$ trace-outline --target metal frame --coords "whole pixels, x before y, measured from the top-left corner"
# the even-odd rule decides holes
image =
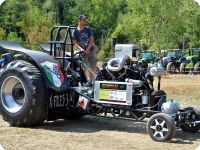
[[[62,59],[63,63],[61,64],[63,65],[62,68],[66,67],[64,66],[66,61],[66,59],[71,60],[73,60],[74,56],[74,51],[73,44],[74,46],[72,39],[72,35],[71,30],[75,29],[77,27],[73,26],[55,26],[51,31],[50,39],[49,44],[50,42],[50,55],[51,55],[56,59]],[[57,57],[56,54],[56,45],[59,44],[60,44],[62,49],[62,57]],[[65,57],[66,49],[65,47],[66,45],[70,45],[71,47],[71,57]],[[61,31],[64,30],[65,30],[63,41],[62,42],[60,38],[61,36]],[[68,36],[70,39],[70,43],[67,43]],[[56,30],[56,34],[54,37],[54,33]]]
[[[137,109],[133,108],[130,106],[126,106],[110,104],[104,104],[95,102],[94,99],[86,95],[85,92],[89,89],[81,90],[80,90],[76,87],[72,87],[74,88],[70,88],[78,94],[88,99],[89,100],[88,105],[85,111],[86,114],[92,116],[102,117],[109,118],[118,119],[122,119],[129,120],[137,122],[147,122],[143,120],[149,118],[155,114],[160,113],[162,113],[162,111],[158,111],[150,109]],[[185,111],[181,109],[177,113],[169,114],[175,119],[176,123],[176,127],[178,127],[186,122],[187,122],[187,115],[188,115],[193,111]],[[196,122],[191,122],[194,126],[200,124],[200,121],[194,121]],[[121,111],[123,112],[116,113],[112,110],[117,109],[123,110]],[[143,113],[142,115],[138,117],[136,113],[136,112],[140,112]],[[97,106],[100,108],[97,110],[94,109],[97,108],[93,106]],[[131,116],[126,116],[127,111],[130,115]],[[76,107],[78,106],[73,106]]]

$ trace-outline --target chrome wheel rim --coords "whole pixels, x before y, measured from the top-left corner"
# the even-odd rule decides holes
[[[156,119],[152,121],[151,124],[150,129],[152,133],[153,137],[162,139],[166,137],[166,136],[169,131],[168,126],[166,121],[162,119]]]
[[[2,84],[1,89],[1,100],[4,107],[7,111],[11,113],[15,113],[21,110],[25,102],[26,92],[24,86],[22,82],[18,77],[14,76],[10,76],[6,78]]]

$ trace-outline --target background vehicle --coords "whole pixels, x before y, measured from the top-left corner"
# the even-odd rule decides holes
[[[185,58],[183,57],[183,53],[181,49],[172,49],[167,51],[162,59],[163,59],[163,63],[164,67],[168,73],[174,73],[178,70],[179,72],[180,65]]]
[[[189,50],[189,56],[186,57],[186,60],[181,63],[180,68],[180,72],[182,73],[186,73],[190,71],[192,71],[197,74],[199,74],[200,72],[200,48],[193,48]]]
[[[153,64],[157,62],[158,58],[156,57],[158,57],[155,51],[150,50],[147,50],[140,52],[140,58],[138,62],[138,64],[141,68],[146,69],[148,69],[148,64]]]
[[[44,120],[67,119],[77,119],[87,115],[91,115],[118,118],[124,118],[137,121],[141,121],[145,118],[149,118],[147,125],[147,131],[150,137],[156,141],[166,141],[171,139],[175,135],[176,127],[180,127],[183,131],[192,132],[198,132],[200,128],[200,112],[194,108],[189,107],[181,110],[178,102],[171,100],[167,101],[165,92],[160,87],[161,77],[165,72],[164,68],[156,67],[151,68],[150,72],[145,72],[132,65],[132,61],[129,57],[117,58],[111,58],[108,62],[97,75],[94,86],[88,87],[81,86],[85,82],[82,76],[82,62],[83,52],[74,52],[71,34],[74,27],[68,26],[55,26],[51,32],[51,38],[49,54],[25,49],[15,42],[10,42],[0,41],[0,48],[16,52],[11,54],[12,58],[9,62],[2,67],[0,71],[0,113],[3,117],[3,119],[13,126],[32,126],[41,124]],[[158,76],[158,90],[154,89],[153,78]],[[61,51],[57,50],[57,44],[60,44]]]

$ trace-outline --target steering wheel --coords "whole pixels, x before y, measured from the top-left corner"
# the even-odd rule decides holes
[[[74,57],[78,55],[79,59],[82,60],[83,60],[84,55],[85,57],[85,52],[83,51],[79,51],[75,53],[74,56]]]

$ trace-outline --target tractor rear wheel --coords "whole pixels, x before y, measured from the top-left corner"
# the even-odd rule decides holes
[[[13,126],[32,126],[41,124],[45,120],[47,116],[47,92],[43,80],[41,73],[34,65],[25,61],[20,60],[16,60],[9,63],[8,65],[1,69],[0,74],[0,112],[3,117],[3,119]]]
[[[194,70],[195,74],[200,74],[200,63],[198,62],[197,62],[194,67]]]
[[[168,73],[172,73],[172,74],[176,72],[176,67],[173,62],[169,62],[167,65],[166,69]]]

